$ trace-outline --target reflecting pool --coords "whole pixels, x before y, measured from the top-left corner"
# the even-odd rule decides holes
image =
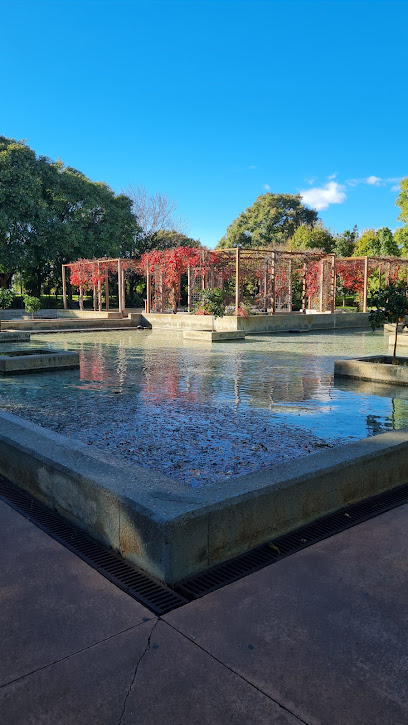
[[[63,434],[194,485],[226,479],[321,449],[408,425],[408,388],[333,378],[334,359],[389,352],[387,334],[361,331],[271,335],[247,337],[245,341],[211,344],[184,340],[181,334],[172,332],[127,330],[92,333],[63,333],[32,336],[32,345],[79,351],[81,363],[79,370],[1,378],[0,407]]]

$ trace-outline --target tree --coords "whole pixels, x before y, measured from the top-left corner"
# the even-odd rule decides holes
[[[390,229],[386,227],[383,227],[378,230],[371,229],[367,229],[363,231],[354,248],[354,256],[370,256],[391,257],[400,256],[400,250],[396,242]]]
[[[400,207],[400,213],[398,219],[406,225],[408,224],[408,176],[400,181],[400,192],[398,196],[396,201],[396,205]]]
[[[358,237],[358,232],[356,224],[352,230],[346,230],[341,234],[336,235],[335,240],[334,247],[334,251],[338,257],[348,257],[353,255],[355,245]]]
[[[151,243],[153,248],[162,250],[175,248],[179,246],[188,247],[201,247],[201,241],[189,237],[184,234],[173,229],[169,230],[163,228],[154,234],[151,239]]]
[[[381,227],[377,232],[377,236],[379,241],[380,247],[380,255],[385,257],[390,256],[394,257],[396,256],[400,256],[400,250],[392,232],[388,227]]]
[[[372,228],[370,229],[365,229],[360,236],[355,246],[353,256],[381,256],[380,242],[377,235],[376,230]]]
[[[48,278],[52,279],[54,284],[61,286],[60,272],[62,263],[70,262],[81,257],[118,256],[122,250],[132,250],[137,224],[132,211],[132,200],[123,195],[116,195],[106,184],[92,181],[79,171],[71,167],[65,167],[61,161],[54,162],[43,156],[39,157],[24,143],[0,136],[0,284],[8,286],[14,272],[18,270],[29,290],[40,296],[42,283]]]
[[[300,194],[276,194],[269,192],[258,197],[252,206],[248,208],[237,217],[227,229],[226,233],[217,246],[221,248],[228,248],[240,246],[244,248],[271,247],[278,246],[285,243],[292,238],[297,227],[303,224],[313,226],[318,218],[317,212],[305,206],[302,202]]]
[[[329,253],[333,251],[335,241],[329,229],[327,229],[320,220],[315,226],[301,225],[297,227],[289,244],[290,249],[294,250],[321,249],[327,253]]]
[[[132,200],[132,209],[134,214],[137,219],[138,229],[134,239],[135,250],[141,254],[156,248],[155,240],[163,242],[163,236],[159,236],[166,231],[167,233],[182,234],[185,226],[183,220],[175,216],[177,205],[168,198],[167,194],[163,194],[158,192],[154,194],[149,194],[144,186],[138,186],[136,187],[130,187],[127,191],[127,196]]]
[[[375,308],[369,313],[369,321],[372,328],[374,330],[380,327],[385,323],[391,323],[395,324],[395,333],[393,353],[393,364],[396,364],[396,355],[398,332],[398,323],[403,320],[408,313],[408,285],[399,283],[391,283],[383,289],[375,292],[368,303]]]
[[[394,237],[395,242],[399,249],[401,256],[406,257],[408,256],[408,224],[403,227],[399,227],[395,230]]]

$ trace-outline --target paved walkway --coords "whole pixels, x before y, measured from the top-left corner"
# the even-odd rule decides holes
[[[162,725],[221,725],[228,723],[251,725],[408,725],[408,508],[407,504],[320,543],[159,619],[5,504],[0,501],[0,725]]]

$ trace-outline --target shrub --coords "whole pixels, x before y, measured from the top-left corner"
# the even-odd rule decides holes
[[[0,288],[0,309],[6,309],[10,307],[12,305],[14,297],[14,293],[10,289]]]
[[[223,291],[219,288],[214,288],[212,289],[207,289],[200,291],[198,303],[194,307],[196,314],[212,315],[215,317],[223,317],[225,312],[225,303]]]

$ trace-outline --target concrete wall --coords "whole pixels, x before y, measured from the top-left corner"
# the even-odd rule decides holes
[[[246,318],[233,316],[213,319],[209,316],[192,315],[184,313],[170,314],[143,313],[142,317],[155,329],[192,330],[243,331],[247,334],[279,333],[294,330],[301,332],[308,332],[314,330],[326,330],[360,328],[368,327],[368,313],[359,313],[311,314],[303,315],[299,313],[292,313],[272,315],[254,315]]]
[[[49,320],[32,319],[9,321],[1,321],[0,326],[1,330],[29,330],[33,333],[46,330],[55,331],[90,329],[102,329],[117,328],[121,327],[128,328],[139,324],[134,316],[133,321],[129,318],[122,319],[101,317],[95,318],[88,317],[86,318],[53,319]],[[142,316],[139,315],[139,321]]]
[[[118,310],[114,308],[107,312],[105,310],[101,311],[86,310],[82,311],[75,309],[66,310],[53,308],[43,309],[34,314],[34,319],[61,319],[65,318],[76,319],[91,319],[120,318],[121,314]],[[8,321],[9,320],[28,320],[32,319],[31,314],[27,314],[23,309],[9,309],[5,310],[0,310],[0,320]],[[127,309],[125,314],[141,312],[141,310],[133,309]]]
[[[270,539],[347,505],[408,482],[408,429],[388,433],[307,456],[244,476],[232,478],[222,483],[193,488],[168,478],[157,472],[124,462],[109,454],[96,450],[6,413],[0,413],[0,474],[24,489],[154,576],[172,585],[186,576],[203,570]]]

